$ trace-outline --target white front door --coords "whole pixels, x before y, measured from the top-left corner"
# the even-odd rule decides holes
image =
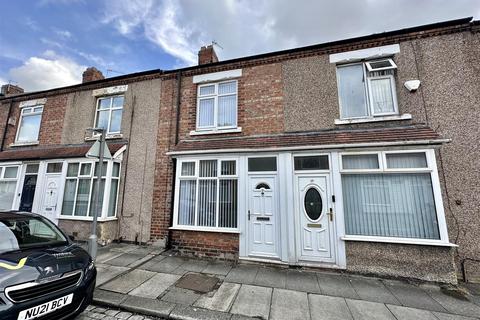
[[[275,175],[265,176],[249,176],[249,187],[248,226],[248,250],[250,256],[263,257],[278,257],[278,251],[279,247],[278,238],[278,233],[279,229],[277,225],[278,213],[276,179]]]
[[[40,208],[40,212],[39,213],[49,219],[57,225],[58,220],[57,209],[59,206],[58,202],[59,200],[59,191],[61,180],[61,175],[45,174],[44,192],[43,203]]]
[[[296,206],[298,226],[298,234],[297,259],[300,261],[325,262],[330,263],[335,262],[333,249],[334,241],[334,237],[333,216],[329,193],[329,175],[319,175],[297,176],[296,199]]]

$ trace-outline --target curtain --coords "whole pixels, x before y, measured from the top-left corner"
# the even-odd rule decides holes
[[[78,186],[76,202],[75,215],[78,216],[86,216],[87,214],[89,198],[90,190],[90,185],[91,181],[89,177],[88,179],[78,179]]]
[[[338,88],[340,104],[341,106],[342,118],[364,117],[368,115],[365,93],[364,74],[363,64],[354,64],[356,65],[344,66],[340,66],[337,68]]]
[[[219,195],[219,220],[218,227],[237,228],[237,180],[220,180]]]
[[[216,206],[217,192],[217,180],[199,180],[198,205],[198,217],[197,226],[204,226],[215,227]]]
[[[394,101],[393,103],[392,83],[391,85],[392,78],[380,78],[378,79],[374,78],[370,78],[369,81],[371,96],[370,95],[371,102],[373,109],[374,114],[378,114],[389,113],[395,112]]]
[[[222,127],[232,126],[236,126],[237,119],[237,95],[229,95],[227,96],[222,96],[218,97],[218,120],[217,126]]]
[[[342,174],[342,181],[346,230],[348,235],[380,236],[425,239],[440,239],[430,173],[409,173],[407,174]]]
[[[62,207],[62,215],[73,215],[74,204],[75,198],[75,192],[77,184],[77,180],[75,179],[67,179],[65,183],[65,188]],[[68,170],[70,170],[71,166],[70,164]]]
[[[196,180],[181,180],[180,183],[179,201],[178,216],[178,225],[195,225],[195,216],[196,194]]]
[[[13,201],[15,195],[16,181],[0,181],[0,209],[3,210],[11,210]]]
[[[117,201],[117,193],[119,180],[117,179],[112,179],[111,182],[110,194],[107,215],[109,217],[115,216],[116,205]]]
[[[93,183],[90,202],[90,207],[89,216],[93,216],[93,213],[97,210],[95,205],[94,198],[95,193],[97,188],[97,182],[98,178],[94,178],[92,182]],[[99,202],[100,210],[101,211],[97,212],[97,217],[100,217],[102,214],[105,186],[105,180],[106,179],[102,178],[100,183]]]
[[[210,127],[214,125],[214,98],[210,98],[206,99],[200,99],[199,102],[199,108],[198,113],[199,111],[198,120],[198,126],[201,127]]]

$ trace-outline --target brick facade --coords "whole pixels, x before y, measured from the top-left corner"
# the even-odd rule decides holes
[[[238,258],[239,244],[238,234],[209,232],[189,231],[184,231],[176,230],[172,232],[172,239],[171,244],[172,248],[185,255],[193,255],[203,257],[208,257],[225,259],[230,260]]]

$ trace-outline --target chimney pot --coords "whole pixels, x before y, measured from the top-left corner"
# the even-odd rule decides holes
[[[206,46],[202,46],[199,51],[198,54],[198,64],[200,65],[218,62],[219,60],[214,49],[213,45],[210,45]]]
[[[82,83],[99,80],[105,79],[105,78],[101,71],[94,67],[89,67],[83,72],[82,79]]]
[[[19,94],[24,93],[24,89],[18,86],[10,84],[6,84],[1,87],[1,95],[2,95],[6,96]]]

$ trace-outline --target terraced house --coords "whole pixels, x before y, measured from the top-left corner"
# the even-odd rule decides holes
[[[8,95],[0,100],[1,123],[4,129],[0,179],[2,208],[30,210],[52,217],[69,232],[85,238],[89,229],[92,183],[98,177],[93,161],[83,157],[95,137],[84,135],[86,127],[103,126],[109,131],[108,144],[113,156],[104,175],[104,201],[99,232],[103,240],[149,241],[176,249],[184,254],[300,266],[330,268],[381,275],[454,283],[463,276],[472,281],[480,279],[480,248],[475,237],[480,231],[479,142],[480,24],[468,18],[225,61],[219,61],[212,46],[201,47],[198,66],[166,71],[155,70],[102,80],[94,69],[87,70],[85,82],[80,85],[34,93]]]

